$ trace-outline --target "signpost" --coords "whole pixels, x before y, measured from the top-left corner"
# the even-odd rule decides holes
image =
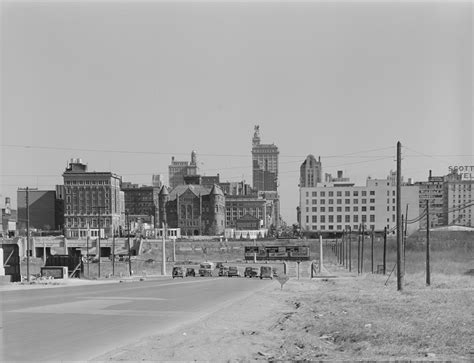
[[[287,275],[283,274],[283,275],[275,277],[275,279],[279,282],[281,286],[281,291],[283,287],[283,286],[289,279],[289,277]]]

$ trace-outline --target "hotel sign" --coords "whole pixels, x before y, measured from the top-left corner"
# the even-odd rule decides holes
[[[450,174],[454,173],[460,175],[460,176],[462,180],[474,180],[474,165],[469,166],[467,165],[460,165],[456,166],[449,166],[448,169]]]

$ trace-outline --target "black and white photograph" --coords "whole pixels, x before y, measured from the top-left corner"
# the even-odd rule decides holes
[[[241,0],[0,0],[0,362],[103,362],[394,361],[474,361],[474,103],[473,99],[474,5],[473,0]]]

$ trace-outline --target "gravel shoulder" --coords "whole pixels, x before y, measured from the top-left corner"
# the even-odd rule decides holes
[[[329,266],[330,272],[338,278],[304,280],[290,279],[283,287],[276,281],[254,294],[201,319],[166,334],[158,334],[108,353],[95,359],[101,361],[195,361],[302,360],[439,360],[472,361],[474,357],[474,281],[472,276],[461,276],[433,275],[431,286],[425,287],[423,274],[406,275],[404,291],[397,292],[394,277],[385,285],[387,276],[367,274],[357,277],[336,266]]]

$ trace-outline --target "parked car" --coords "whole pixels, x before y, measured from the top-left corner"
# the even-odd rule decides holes
[[[240,277],[240,274],[237,267],[233,266],[230,266],[228,272],[228,277]]]
[[[176,277],[180,277],[184,278],[185,275],[184,268],[180,266],[174,266],[172,271],[172,275],[173,279]]]
[[[251,278],[255,277],[259,277],[259,269],[255,267],[246,267],[244,273],[244,277],[248,277]]]
[[[219,269],[219,274],[217,275],[222,276],[228,276],[229,267],[223,266]]]
[[[260,279],[267,278],[273,279],[273,270],[271,266],[261,266],[260,269]]]
[[[186,277],[190,276],[195,277],[195,269],[193,268],[189,268],[189,266],[186,270]]]
[[[212,273],[214,269],[214,263],[210,262],[205,262],[200,264],[199,273],[199,274],[201,277],[206,276],[212,276]]]

